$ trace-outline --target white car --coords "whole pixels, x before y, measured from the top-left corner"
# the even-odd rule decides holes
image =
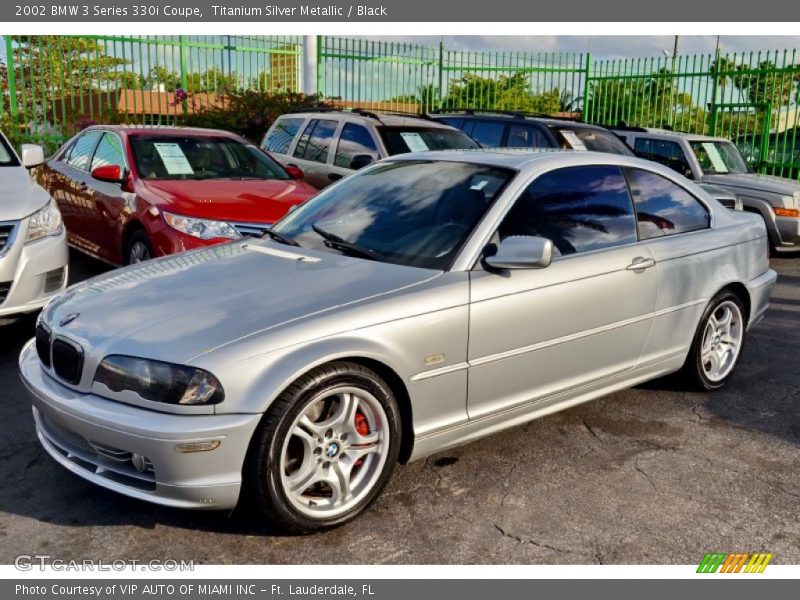
[[[22,159],[17,155],[5,136],[0,134],[0,321],[11,315],[33,312],[39,309],[55,294],[66,287],[68,272],[68,250],[65,230],[60,212],[55,202],[45,190],[33,181],[27,170],[36,167],[44,161],[43,151],[40,146],[26,144],[22,146]]]

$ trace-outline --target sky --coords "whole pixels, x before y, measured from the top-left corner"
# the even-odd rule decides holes
[[[510,36],[488,35],[483,36],[381,36],[385,40],[437,46],[443,38],[447,50],[496,51],[571,52],[591,52],[597,58],[655,57],[662,56],[664,51],[673,52],[674,36]],[[800,35],[794,36],[720,36],[720,48],[722,53],[745,52],[770,50],[797,49],[800,61]],[[679,54],[706,54],[715,52],[716,36],[679,36]]]

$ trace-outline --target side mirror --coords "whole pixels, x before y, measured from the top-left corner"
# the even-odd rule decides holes
[[[362,154],[360,155],[356,155],[352,160],[349,168],[353,170],[358,170],[363,168],[373,163],[374,161],[372,156],[367,154]]]
[[[44,163],[44,152],[41,146],[33,144],[22,144],[21,149],[21,157],[23,165],[26,169],[32,169]]]
[[[544,268],[550,265],[553,254],[553,245],[551,240],[542,237],[526,236],[512,236],[503,240],[495,254],[484,259],[485,264],[494,269],[527,269]]]
[[[96,168],[91,172],[91,176],[96,180],[114,183],[122,183],[123,180],[122,175],[122,171],[119,165],[110,164],[108,165],[104,165]]]
[[[299,167],[293,166],[286,166],[285,169],[290,178],[294,180],[300,180],[304,178],[304,173]]]

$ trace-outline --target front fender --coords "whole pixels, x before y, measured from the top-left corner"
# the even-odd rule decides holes
[[[297,378],[319,366],[333,361],[348,358],[369,359],[383,364],[405,381],[408,377],[395,350],[384,342],[354,335],[323,339],[282,349],[250,358],[228,365],[215,372],[225,388],[227,398],[237,398],[235,403],[222,403],[217,408],[217,412],[264,413],[279,395]]]

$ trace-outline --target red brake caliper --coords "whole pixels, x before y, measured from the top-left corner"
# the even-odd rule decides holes
[[[370,433],[369,426],[365,417],[361,412],[357,411],[355,415],[354,422],[357,433],[361,436],[366,436]],[[362,457],[355,462],[355,466],[362,464],[364,459]]]

